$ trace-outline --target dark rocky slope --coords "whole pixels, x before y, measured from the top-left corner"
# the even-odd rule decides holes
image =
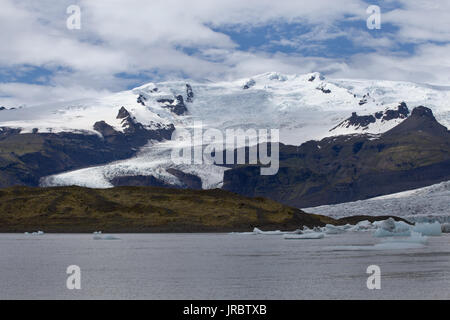
[[[158,125],[147,127],[136,121],[124,107],[117,114],[118,119],[122,119],[123,132],[117,131],[105,121],[96,122],[93,127],[100,135],[89,133],[74,132],[58,133],[40,133],[36,131],[32,133],[20,133],[20,129],[6,128],[0,128],[0,187],[6,187],[16,185],[38,186],[41,177],[57,173],[89,166],[106,163],[116,160],[128,158],[134,155],[138,149],[152,139],[160,141],[166,139],[170,139],[172,133],[175,129],[173,125],[166,126]]]
[[[359,200],[426,186],[450,179],[450,132],[437,122],[430,109],[423,107],[416,107],[408,118],[388,132],[376,137],[369,135],[349,135],[326,138],[320,141],[309,141],[297,147],[293,146],[280,145],[280,168],[277,175],[261,177],[259,167],[255,165],[236,167],[225,172],[223,189],[249,196],[263,196],[300,208]]]

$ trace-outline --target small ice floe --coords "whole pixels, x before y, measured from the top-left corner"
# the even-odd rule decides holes
[[[318,232],[309,232],[311,233],[297,234],[284,234],[283,237],[284,239],[291,240],[313,239],[320,239],[324,238],[324,233]]]
[[[284,234],[283,232],[279,230],[271,231],[263,231],[258,228],[255,227],[253,230],[253,234],[270,235],[280,235]]]
[[[44,235],[44,232],[42,231],[38,231],[36,232],[30,232],[32,233],[26,232],[23,234],[27,235]]]
[[[95,231],[93,234],[93,239],[96,240],[119,240],[121,239],[112,235],[102,235],[102,232],[100,231]]]
[[[299,234],[303,232],[301,230],[289,231],[282,231],[278,230],[272,231],[263,231],[258,228],[254,228],[252,234],[263,235],[275,235],[294,234]]]

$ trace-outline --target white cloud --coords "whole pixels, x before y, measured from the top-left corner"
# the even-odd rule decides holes
[[[264,0],[191,0],[187,2],[179,0],[130,0],[126,1],[110,0],[80,0],[82,23],[81,30],[66,30],[66,6],[74,4],[73,0],[52,1],[1,0],[0,21],[0,42],[5,45],[0,46],[0,68],[14,70],[27,65],[40,66],[54,71],[47,86],[29,86],[17,84],[3,84],[2,88],[17,101],[47,100],[56,97],[84,96],[86,92],[94,94],[103,90],[119,90],[129,85],[131,80],[115,77],[117,73],[139,74],[157,71],[168,76],[186,75],[195,78],[224,78],[240,77],[270,71],[293,73],[316,71],[326,72],[331,76],[381,78],[430,82],[449,82],[448,59],[450,46],[430,44],[429,40],[450,42],[450,32],[448,25],[450,7],[447,1],[439,1],[439,6],[434,6],[431,2],[401,0],[403,7],[389,12],[382,12],[382,23],[390,23],[399,27],[398,33],[385,33],[383,37],[375,37],[368,29],[347,28],[341,30],[337,23],[344,21],[365,21],[368,3],[361,0],[286,0],[282,1]],[[275,25],[279,23],[297,22],[311,26],[311,32],[275,41],[267,38],[267,45],[250,51],[242,51],[227,34],[216,31],[217,27],[239,29],[245,32],[252,26]],[[351,55],[329,59],[321,57],[322,41],[339,38],[344,36],[357,46],[374,49],[375,53]],[[305,57],[298,53],[285,54],[268,50],[272,44],[288,46],[299,49],[312,48],[318,53],[316,57]],[[392,49],[398,48],[398,40],[419,43],[417,51],[413,56],[403,56],[392,53]],[[33,99],[27,99],[21,90],[13,91],[12,87],[33,90]],[[55,92],[54,95],[37,94],[39,90]],[[195,49],[195,54],[186,54],[184,48]],[[0,105],[7,100],[0,97]],[[65,92],[62,88],[72,88]]]

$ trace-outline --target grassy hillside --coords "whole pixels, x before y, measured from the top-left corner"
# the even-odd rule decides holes
[[[0,232],[20,232],[40,230],[47,232],[92,232],[98,230],[106,232],[183,232],[250,231],[255,227],[266,229],[296,229],[304,225],[311,227],[335,222],[331,218],[305,213],[298,209],[285,206],[274,201],[262,198],[249,198],[218,189],[205,191],[185,190],[150,187],[119,187],[108,189],[92,189],[77,187],[36,188],[30,187],[12,187],[0,190]]]

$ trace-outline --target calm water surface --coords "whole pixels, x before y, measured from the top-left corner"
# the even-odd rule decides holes
[[[0,234],[0,299],[341,299],[450,299],[450,235],[430,237],[426,246],[418,249],[341,251],[334,247],[352,245],[369,245],[380,242],[369,233],[348,233],[317,240],[285,240],[280,236],[257,235],[203,234],[124,234],[116,235],[121,240],[94,240],[91,234],[47,234],[40,236],[17,234]],[[78,265],[81,269],[81,290],[67,290],[66,285],[66,268],[70,265]],[[368,290],[366,268],[373,264],[380,266],[382,275],[381,290]]]

